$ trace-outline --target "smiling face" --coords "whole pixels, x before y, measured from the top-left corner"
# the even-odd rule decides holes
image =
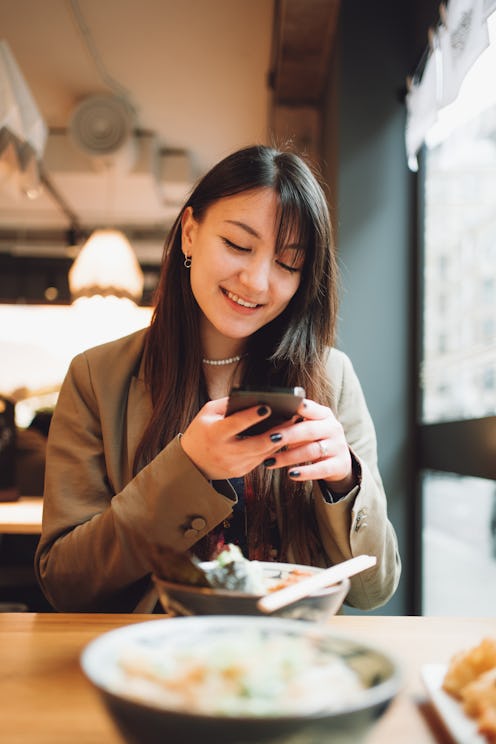
[[[201,333],[205,353],[212,355],[236,352],[242,349],[244,340],[282,313],[297,290],[300,283],[304,255],[300,245],[286,244],[276,255],[276,244],[278,221],[278,197],[272,189],[262,188],[218,200],[209,207],[200,222],[194,218],[190,206],[185,210],[182,221],[182,251],[191,258],[191,286],[193,294],[202,312]]]

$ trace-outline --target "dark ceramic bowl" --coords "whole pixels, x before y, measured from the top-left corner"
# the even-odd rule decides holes
[[[329,627],[278,618],[223,616],[210,616],[153,620],[121,628],[104,634],[93,641],[84,649],[81,659],[83,672],[95,687],[113,721],[128,744],[189,744],[193,742],[208,744],[356,744],[363,740],[400,689],[400,676],[397,664],[386,652],[353,639],[337,635]],[[154,661],[168,660],[182,648],[210,648],[221,640],[230,639],[240,658],[251,652],[245,641],[255,633],[269,643],[260,666],[262,676],[272,661],[271,642],[287,641],[293,649],[303,636],[311,637],[317,653],[317,663],[332,663],[331,658],[337,656],[359,676],[365,688],[343,695],[340,683],[314,686],[312,692],[319,696],[319,705],[305,713],[288,706],[283,711],[271,710],[264,715],[210,712],[198,712],[192,702],[186,708],[152,701],[148,690],[133,688],[120,663],[125,654],[145,653]],[[289,692],[283,687],[279,700],[284,701]]]
[[[191,615],[264,615],[257,607],[257,602],[261,595],[223,589],[205,588],[167,581],[153,576],[161,603],[165,611],[172,615],[186,616]],[[319,591],[303,599],[297,601],[273,613],[274,616],[313,621],[323,620],[337,613],[341,607],[350,587],[349,579],[345,579],[337,584]],[[304,565],[259,561],[264,577],[268,583],[284,579],[294,569],[307,573],[319,573],[322,569]]]

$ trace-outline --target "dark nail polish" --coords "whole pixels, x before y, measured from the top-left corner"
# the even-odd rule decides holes
[[[279,433],[275,433],[270,435],[270,440],[273,442],[278,442],[282,440],[282,435]]]
[[[292,470],[290,471],[289,472],[289,477],[299,477],[300,475],[300,471],[296,470]]]
[[[260,416],[265,416],[269,411],[269,409],[265,406],[260,406],[257,410],[257,414]]]
[[[263,465],[267,467],[274,465],[276,462],[276,458],[272,457],[270,457],[263,461]]]

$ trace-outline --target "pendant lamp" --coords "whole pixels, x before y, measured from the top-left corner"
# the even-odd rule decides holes
[[[112,296],[120,298],[126,298],[136,303],[141,300],[144,283],[143,273],[131,245],[122,231],[114,229],[98,229],[93,232],[80,251],[70,269],[68,277],[71,294],[73,301],[81,297],[104,296]]]

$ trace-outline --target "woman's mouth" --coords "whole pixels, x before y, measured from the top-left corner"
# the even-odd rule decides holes
[[[254,309],[261,306],[260,304],[251,302],[240,297],[236,294],[225,289],[221,288],[225,296],[233,302],[238,305],[245,308]]]

